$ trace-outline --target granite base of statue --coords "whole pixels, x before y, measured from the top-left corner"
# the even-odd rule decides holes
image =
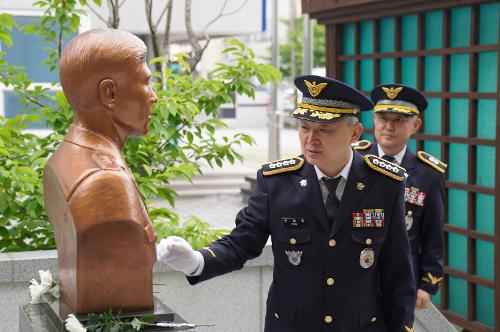
[[[69,314],[73,313],[63,299],[56,298],[51,295],[45,294],[42,303],[38,304],[28,304],[19,306],[19,332],[61,332],[66,331],[65,326],[65,320]],[[152,323],[176,323],[180,324],[185,322],[179,315],[175,313],[159,299],[154,296],[154,310],[150,310],[137,312],[127,312],[116,314],[116,316],[123,320],[131,319],[145,315],[150,314],[154,315],[155,317]],[[148,326],[143,328],[144,331],[197,331],[189,327],[160,327]],[[84,326],[88,320],[88,315],[75,315]]]

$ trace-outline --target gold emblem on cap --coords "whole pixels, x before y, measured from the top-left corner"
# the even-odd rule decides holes
[[[317,84],[314,80],[312,83],[306,80],[304,80],[310,94],[314,97],[316,97],[327,85],[327,83],[323,83]]]
[[[340,117],[342,115],[335,113],[331,113],[315,111],[311,115],[310,113],[310,117],[316,117],[320,119],[327,120],[331,120],[331,119]]]
[[[403,87],[399,87],[395,88],[391,87],[392,88],[382,87],[383,90],[387,95],[390,99],[392,99],[396,98],[398,94],[402,91]]]

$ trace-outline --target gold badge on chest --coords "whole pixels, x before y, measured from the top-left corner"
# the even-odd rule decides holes
[[[366,248],[361,251],[359,260],[360,266],[366,269],[370,268],[374,263],[375,254],[372,248]]]

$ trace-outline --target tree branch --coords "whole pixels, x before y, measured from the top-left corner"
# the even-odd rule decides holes
[[[87,5],[87,6],[92,12],[93,13],[97,16],[97,18],[107,25],[108,23],[108,21],[101,16],[95,9],[90,6],[90,4]]]
[[[159,16],[156,22],[155,26],[158,26],[161,20],[165,14],[169,5],[168,2],[167,4],[162,11]],[[171,2],[170,0],[169,2]]]
[[[62,40],[63,38],[62,33],[63,27],[63,23],[60,23],[60,27],[58,37],[58,59],[62,58],[61,57],[62,47]],[[62,1],[61,2],[63,12],[66,5],[66,1],[64,0]]]
[[[246,4],[249,1],[247,0],[243,1],[243,3],[236,9],[231,12],[225,13],[223,12],[227,4],[227,0],[225,0],[225,1],[218,15],[213,19],[206,24],[203,30],[206,37],[207,38],[209,39],[208,35],[206,33],[207,28],[219,19],[224,16],[227,16],[232,15],[236,13],[242,9]]]
[[[160,55],[160,51],[158,43],[157,29],[157,25],[153,23],[152,12],[152,0],[145,0],[145,4],[146,16],[147,21],[151,36],[152,41],[153,51],[154,57],[159,57]],[[161,72],[161,63],[158,62],[154,64],[157,72]]]
[[[218,15],[206,24],[202,31],[205,41],[205,45],[202,47],[198,41],[192,30],[191,17],[190,18],[191,10],[191,0],[186,0],[185,18],[186,28],[188,35],[188,39],[193,48],[193,54],[187,61],[191,68],[192,73],[201,59],[204,52],[208,46],[211,39],[207,31],[209,26],[216,22],[219,19],[224,16],[232,15],[241,10],[246,4],[248,0],[243,1],[243,2],[239,7],[232,11],[227,13],[223,13],[229,0],[225,0],[222,6]]]
[[[192,8],[192,0],[185,0],[185,21],[186,31],[188,36],[188,40],[192,47],[193,51],[190,58],[186,60],[190,67],[191,72],[193,72],[196,66],[199,62],[203,53],[204,49],[203,49],[198,41],[192,28],[191,14]]]
[[[35,104],[40,107],[44,108],[47,106],[39,102],[31,97],[27,95],[24,95],[25,98],[29,101]]]
[[[172,18],[172,14],[173,10],[172,11],[173,4],[173,0],[168,0],[166,7],[168,10],[166,20],[165,32],[164,37],[162,48],[164,54],[167,59],[168,61],[170,57],[170,31]]]
[[[120,22],[119,13],[119,9],[120,5],[118,0],[107,0],[108,8],[110,12],[109,15],[108,20],[108,24],[107,22],[108,27],[117,29],[119,26],[119,20]]]

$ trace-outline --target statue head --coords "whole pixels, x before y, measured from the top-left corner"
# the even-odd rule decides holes
[[[94,29],[83,33],[72,39],[62,53],[60,63],[60,78],[64,93],[73,109],[75,117],[75,123],[109,136],[116,141],[122,144],[127,137],[143,135],[148,132],[148,126],[152,111],[152,104],[157,101],[156,95],[150,85],[149,81],[151,74],[146,62],[147,49],[143,41],[129,32],[113,29]]]

